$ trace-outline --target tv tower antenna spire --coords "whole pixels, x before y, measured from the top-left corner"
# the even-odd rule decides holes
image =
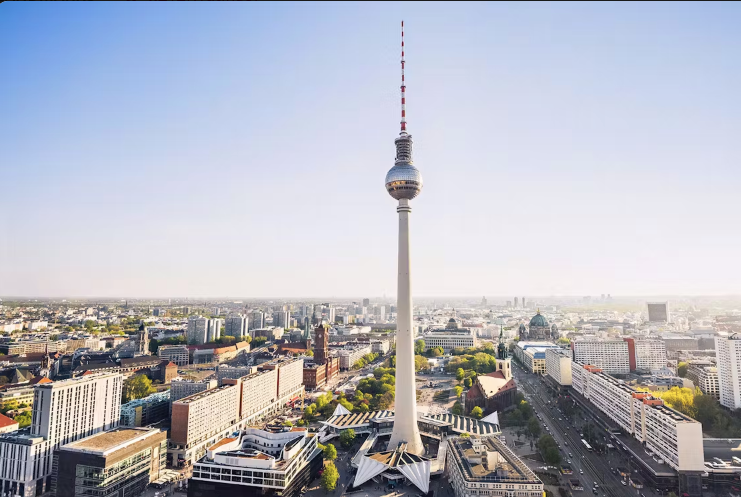
[[[405,91],[406,87],[405,82],[405,76],[404,72],[405,68],[404,36],[404,23],[402,19],[401,24],[401,124],[401,134],[406,134],[406,122]]]

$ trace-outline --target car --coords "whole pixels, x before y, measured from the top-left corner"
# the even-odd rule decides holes
[[[594,488],[599,488],[599,486],[595,481],[594,486]]]
[[[569,452],[569,457],[571,458],[574,456],[570,453]]]
[[[594,495],[598,495],[598,491],[597,490],[593,488],[592,491]]]
[[[627,486],[627,484],[625,480],[621,480],[621,484],[624,486]]]
[[[580,474],[584,475],[582,474],[584,474],[583,469],[581,469],[579,470]]]

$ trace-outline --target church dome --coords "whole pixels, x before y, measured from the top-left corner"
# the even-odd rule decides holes
[[[532,328],[532,326],[549,327],[549,324],[545,317],[541,315],[539,311],[538,311],[536,315],[531,319],[529,324]]]

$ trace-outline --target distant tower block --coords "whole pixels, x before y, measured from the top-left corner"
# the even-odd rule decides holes
[[[411,209],[409,202],[419,194],[422,188],[422,176],[413,164],[412,149],[412,137],[407,133],[406,124],[404,67],[405,69],[403,26],[402,21],[401,72],[401,129],[399,137],[395,138],[396,154],[395,164],[386,175],[385,184],[388,193],[398,201],[399,229],[397,297],[396,376],[395,414],[393,430],[388,448],[393,451],[401,442],[406,443],[406,451],[413,454],[422,455],[424,451],[417,422],[414,344],[414,333],[412,327],[412,311],[409,234],[409,216]]]

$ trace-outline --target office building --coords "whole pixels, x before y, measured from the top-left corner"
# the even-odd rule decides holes
[[[648,317],[648,321],[652,323],[665,323],[669,321],[669,313],[668,302],[648,302],[647,305]]]
[[[52,456],[54,451],[61,446],[118,426],[119,422],[123,377],[115,372],[87,375],[67,380],[37,385],[33,403],[33,418],[30,428],[0,436],[0,491],[27,497],[32,497],[51,490]]]
[[[157,423],[169,417],[170,395],[171,391],[165,391],[152,394],[140,399],[133,400],[121,405],[121,416],[120,425],[128,427],[139,427],[146,426]]]
[[[238,379],[258,371],[258,366],[231,366],[227,364],[219,364],[216,369],[216,377],[218,382],[218,386],[221,386],[224,379]]]
[[[609,374],[628,374],[631,370],[631,362],[628,348],[629,342],[622,339],[593,339],[577,339],[572,342],[572,347],[574,355],[574,361],[581,364],[593,365]]]
[[[255,329],[261,329],[265,327],[265,314],[261,311],[253,311],[248,317],[248,330],[251,331]]]
[[[192,477],[189,482],[189,497],[212,497],[220,495],[236,495],[240,496],[277,495],[284,497],[297,497],[302,488],[316,478],[322,467],[322,453],[318,446],[318,435],[308,433],[307,429],[279,427],[261,429],[248,427],[236,437],[226,438],[210,447],[204,457],[194,464]]]
[[[370,305],[370,299],[366,298],[365,297],[362,301],[362,306],[365,307],[369,307]]]
[[[248,317],[241,315],[231,315],[225,319],[224,329],[224,333],[226,336],[243,337],[248,335]]]
[[[735,333],[727,337],[715,337],[715,344],[719,385],[720,404],[730,409],[736,409],[741,408],[741,334]]]
[[[545,494],[543,484],[539,479],[510,449],[495,436],[479,437],[455,437],[447,439],[449,480],[455,497],[501,496],[506,497],[541,497]]]
[[[660,399],[652,397],[650,393],[638,391],[593,366],[572,362],[573,390],[596,407],[620,427],[623,432],[635,438],[661,460],[677,471],[692,472],[704,472],[704,462],[702,424],[668,407]]]
[[[572,356],[571,351],[557,348],[550,348],[545,350],[545,362],[546,374],[556,382],[559,386],[571,386],[572,382]]]
[[[514,350],[514,355],[518,360],[528,371],[539,374],[546,374],[546,358],[545,354],[547,349],[552,348],[559,349],[558,345],[551,342],[542,342],[518,341]]]
[[[474,330],[467,328],[461,328],[459,322],[454,318],[450,318],[445,327],[446,328],[433,330],[422,336],[422,338],[425,343],[425,351],[437,347],[442,347],[447,354],[455,348],[475,348],[477,344],[477,338]]]
[[[371,353],[372,349],[371,344],[355,346],[349,348],[341,349],[336,352],[340,362],[340,370],[349,370],[364,356]]]
[[[666,337],[662,338],[665,345],[667,356],[671,359],[677,359],[676,352],[683,350],[698,350],[699,346],[699,339],[694,337],[688,337],[685,336],[681,337]]]
[[[164,345],[158,347],[157,355],[160,359],[172,362],[178,366],[187,366],[189,363],[189,350],[187,345]]]
[[[104,432],[64,445],[55,451],[54,456],[55,466],[53,478],[57,497],[96,496],[109,496],[113,497],[134,496],[142,494],[150,482],[159,478],[160,471],[165,469],[167,449],[167,433],[158,429],[144,428],[118,428],[113,430]]]

